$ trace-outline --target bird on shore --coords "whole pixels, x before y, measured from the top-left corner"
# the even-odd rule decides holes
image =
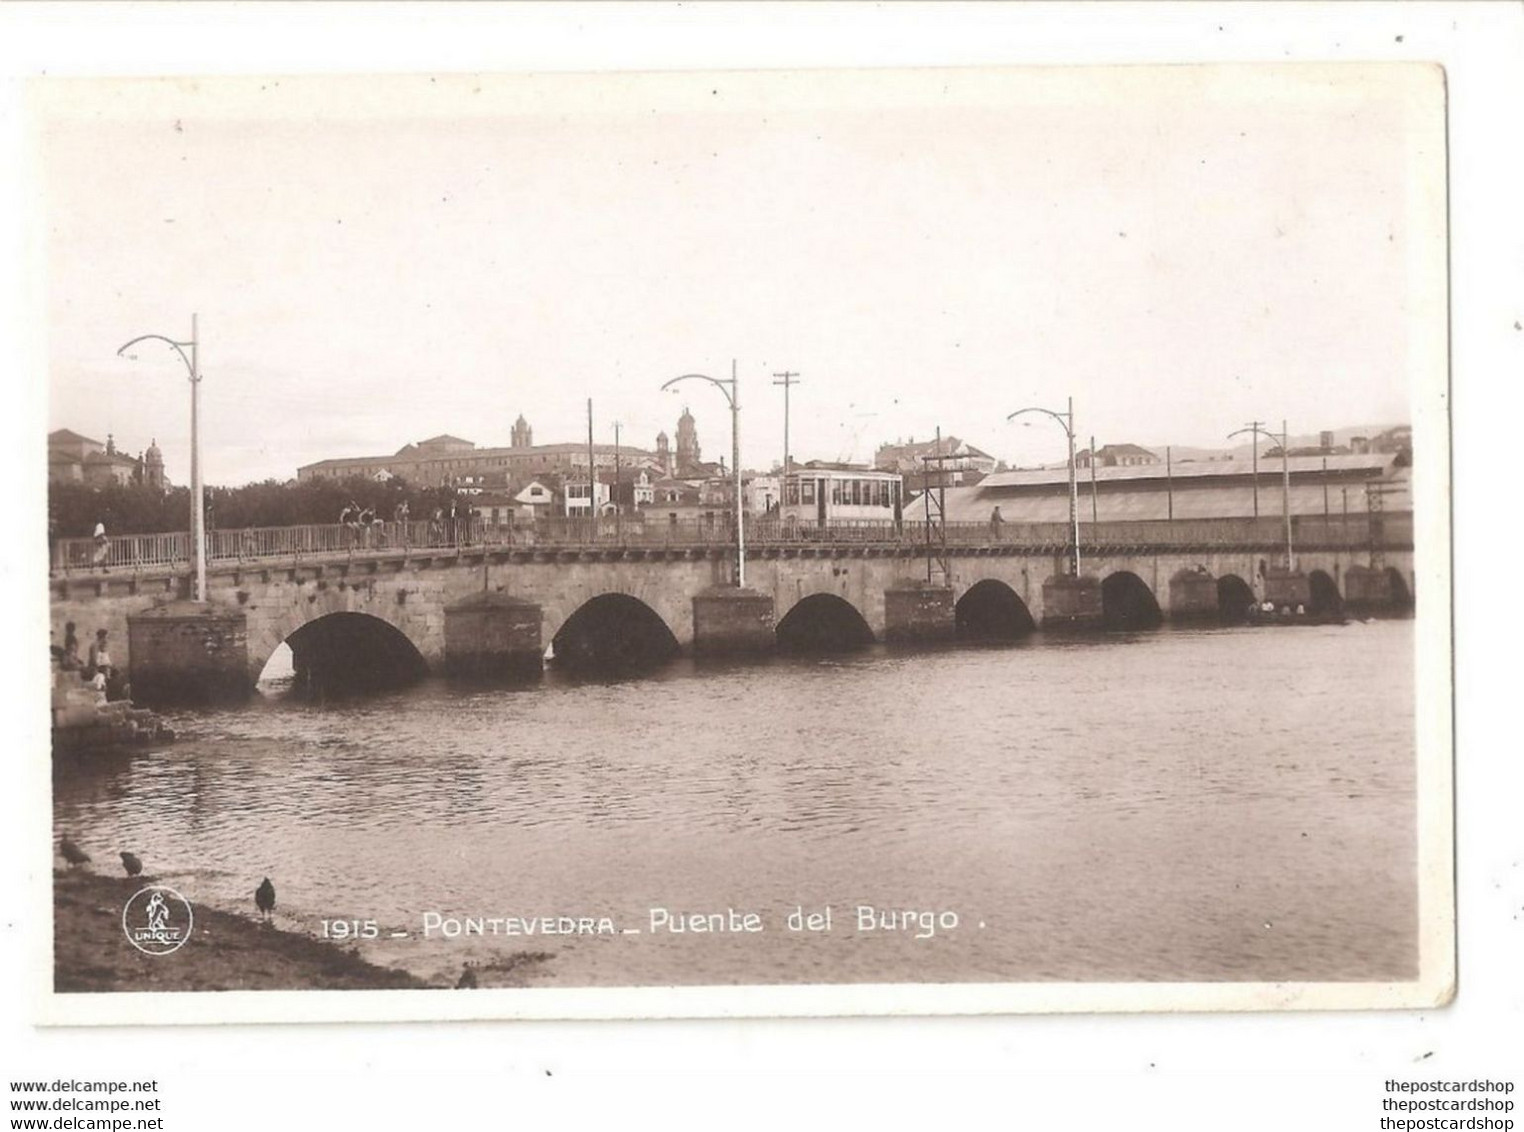
[[[135,877],[142,873],[143,865],[141,859],[131,852],[122,851],[120,855],[124,869],[129,877]]]
[[[71,868],[92,860],[92,858],[69,837],[66,835],[61,838],[60,845],[60,853]]]
[[[269,921],[271,917],[276,904],[276,895],[274,886],[269,878],[265,877],[255,893],[255,903],[263,918]]]

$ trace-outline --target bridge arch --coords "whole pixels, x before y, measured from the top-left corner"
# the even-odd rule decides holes
[[[1143,580],[1131,571],[1119,570],[1107,576],[1102,583],[1102,603],[1103,623],[1106,628],[1131,630],[1158,627],[1162,622],[1162,614],[1153,592]]]
[[[1315,616],[1339,616],[1343,614],[1344,604],[1337,584],[1330,574],[1320,569],[1313,569],[1308,576],[1309,590],[1309,603],[1308,612]]]
[[[428,663],[411,639],[400,628],[373,614],[351,611],[338,611],[321,614],[301,624],[280,642],[289,648],[293,672],[293,690],[302,695],[322,696],[380,691],[407,686],[428,675]],[[261,671],[269,661],[269,655],[261,663]]]
[[[820,592],[803,597],[776,624],[776,635],[779,647],[787,651],[806,652],[832,652],[851,651],[871,645],[875,639],[872,629],[860,611],[844,598],[832,593]]]
[[[1339,616],[1343,614],[1344,604],[1337,584],[1331,575],[1320,569],[1314,569],[1308,574],[1309,594],[1308,613],[1317,616]]]
[[[1014,640],[1031,633],[1036,627],[1035,620],[1026,604],[1011,586],[999,579],[982,579],[970,587],[957,601],[955,607],[955,626],[958,637],[976,640]]]
[[[1218,616],[1223,623],[1236,624],[1246,620],[1251,606],[1256,603],[1253,591],[1249,584],[1236,574],[1224,574],[1217,579]]]
[[[571,671],[596,672],[623,672],[648,670],[671,660],[680,650],[679,642],[665,620],[643,600],[622,592],[607,592],[585,601],[560,626],[550,640],[555,665]]]
[[[1395,567],[1388,566],[1385,572],[1387,577],[1390,606],[1394,611],[1403,612],[1411,611],[1414,606],[1414,596],[1402,572]]]

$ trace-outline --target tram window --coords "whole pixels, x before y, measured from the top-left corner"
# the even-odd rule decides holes
[[[816,486],[814,481],[807,479],[800,484],[803,504],[814,504],[816,501]]]
[[[785,503],[795,505],[799,504],[799,485],[797,481],[790,480],[785,485]]]
[[[843,482],[839,480],[831,480],[831,495],[830,502],[834,505],[841,505],[843,501],[842,497],[843,489]]]

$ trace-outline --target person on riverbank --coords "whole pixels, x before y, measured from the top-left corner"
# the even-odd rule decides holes
[[[60,654],[60,667],[66,671],[78,671],[82,666],[82,661],[80,656],[76,625],[74,621],[67,621],[65,627],[65,637]]]
[[[87,670],[92,679],[99,674],[104,674],[108,680],[111,674],[112,666],[108,643],[108,629],[97,629],[96,638],[89,649]]]

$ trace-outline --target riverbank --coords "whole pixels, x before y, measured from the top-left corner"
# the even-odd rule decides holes
[[[75,870],[54,872],[54,988],[59,993],[153,991],[420,989],[430,985],[403,971],[378,966],[341,947],[210,908],[196,907],[193,937],[177,951],[165,956],[148,956],[129,943],[122,929],[122,910],[125,903],[149,878],[111,877]]]

